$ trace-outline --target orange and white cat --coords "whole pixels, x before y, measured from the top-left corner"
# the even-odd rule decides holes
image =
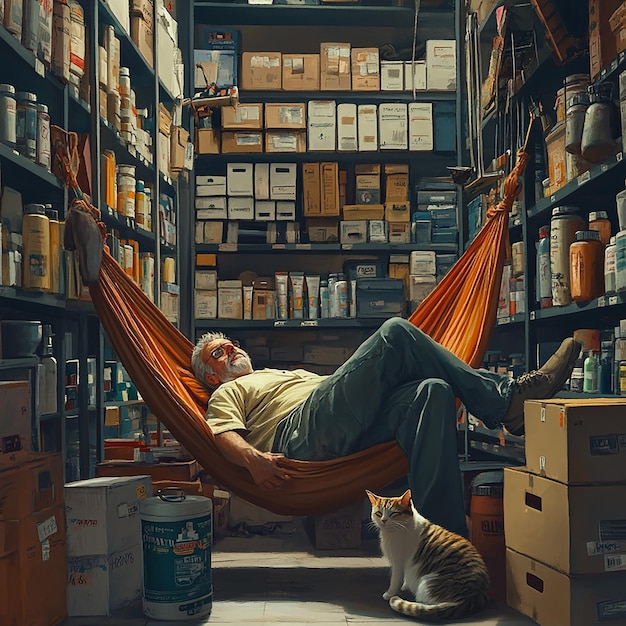
[[[409,489],[401,497],[383,497],[366,490],[372,506],[371,518],[379,533],[381,549],[391,566],[391,578],[389,586],[383,597],[395,611],[421,620],[434,621],[462,618],[484,609],[489,601],[489,576],[484,561],[476,549],[468,540],[433,523],[421,516],[412,504]],[[408,590],[414,595],[415,601],[408,601],[397,596],[401,590]]]

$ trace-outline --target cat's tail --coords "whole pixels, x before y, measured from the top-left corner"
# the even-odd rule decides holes
[[[467,614],[466,607],[464,602],[442,602],[435,604],[427,604],[405,600],[397,596],[393,596],[389,601],[391,608],[397,612],[405,615],[429,621],[435,621],[460,617]]]

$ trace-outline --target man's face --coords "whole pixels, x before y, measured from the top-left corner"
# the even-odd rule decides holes
[[[211,374],[207,376],[207,383],[212,386],[217,386],[221,383],[229,381],[253,372],[251,360],[245,351],[239,347],[238,342],[233,342],[227,339],[220,338],[212,341],[205,345],[202,351],[202,359],[206,363],[214,370],[215,374]]]

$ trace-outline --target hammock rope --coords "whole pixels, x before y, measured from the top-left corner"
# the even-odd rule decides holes
[[[318,462],[284,459],[280,462],[292,479],[281,489],[268,489],[255,484],[247,470],[226,459],[222,454],[204,417],[210,392],[195,377],[191,369],[191,354],[194,346],[164,315],[114,259],[105,245],[98,281],[89,285],[92,302],[114,349],[144,400],[155,415],[211,476],[218,483],[250,502],[281,515],[308,515],[329,512],[361,500],[365,489],[377,491],[405,476],[408,470],[406,458],[394,440],[339,459]],[[490,212],[483,228],[449,272],[408,319],[474,367],[480,363],[495,321],[503,261],[508,243],[508,213],[519,189],[518,182],[528,159],[527,153],[520,149],[516,165],[505,182],[504,200]],[[80,199],[85,200],[69,167],[70,159],[61,160],[65,182]],[[98,223],[104,242],[106,226]]]

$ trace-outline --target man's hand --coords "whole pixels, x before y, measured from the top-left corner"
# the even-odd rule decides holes
[[[280,467],[279,463],[280,459],[285,458],[282,454],[266,452],[261,452],[251,447],[246,453],[247,462],[246,466],[256,485],[268,488],[283,488],[290,479],[290,477],[284,469]]]
[[[289,482],[290,477],[284,468],[279,467],[279,461],[285,457],[281,454],[260,451],[249,444],[235,431],[228,431],[215,436],[215,441],[226,458],[232,462],[247,469],[250,473],[256,485],[266,488],[283,488]]]

